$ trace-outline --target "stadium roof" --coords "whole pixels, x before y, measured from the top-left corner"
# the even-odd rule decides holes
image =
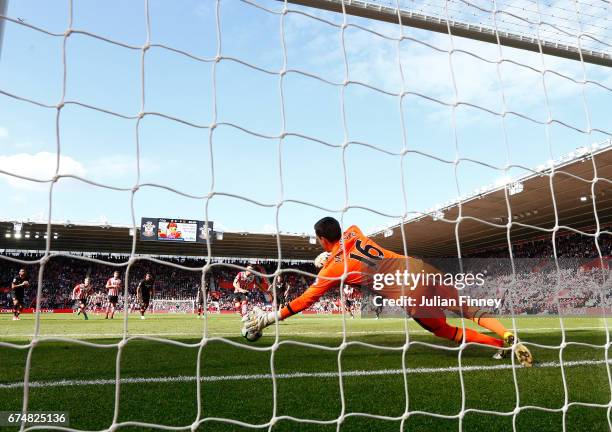
[[[473,195],[426,214],[421,214],[404,223],[408,254],[420,256],[453,256],[457,255],[456,228],[463,254],[506,246],[508,211],[505,191],[508,190],[508,200],[512,213],[511,239],[513,243],[549,235],[555,224],[555,204],[559,226],[594,232],[597,224],[590,190],[593,185],[597,215],[600,226],[612,225],[612,148],[609,143],[596,150],[587,149],[554,164],[555,176],[549,176],[552,165],[539,167],[535,172],[505,185],[480,191]],[[90,224],[52,223],[51,228],[51,251],[130,253],[132,246],[130,227]],[[222,240],[213,240],[211,254],[216,257],[237,257],[274,259],[278,257],[277,238],[275,234],[224,232]],[[0,250],[44,250],[47,224],[22,222],[22,237],[18,239],[13,234],[13,221],[0,221]],[[206,244],[165,243],[138,240],[135,253],[152,255],[207,256]],[[297,260],[314,258],[320,251],[320,246],[311,243],[308,235],[280,234],[282,258]],[[400,227],[396,226],[372,235],[384,247],[399,252],[404,252]],[[462,221],[455,223],[459,214],[461,206]],[[595,176],[600,180],[593,183]],[[597,170],[595,175],[593,159]]]
[[[599,146],[599,151],[583,148],[561,161],[538,167],[535,172],[501,186],[477,193],[465,199],[412,219],[403,224],[409,253],[424,256],[457,256],[456,226],[462,255],[507,246],[508,205],[511,210],[512,224],[510,235],[512,243],[530,240],[548,235],[549,239],[555,224],[555,211],[558,218],[558,226],[594,233],[598,222],[601,228],[612,224],[612,151],[611,142]],[[372,235],[380,244],[392,250],[402,251],[404,246],[399,225]],[[459,224],[455,223],[459,215],[460,206],[462,219]],[[567,234],[569,230],[560,229],[558,235]],[[549,175],[553,166],[554,176]]]
[[[95,225],[79,225],[55,223],[51,227],[51,250],[67,252],[96,252],[130,254],[132,247],[131,226]],[[277,237],[273,234],[236,232],[224,232],[222,240],[212,239],[211,252],[214,257],[238,257],[274,259],[278,257]],[[0,222],[0,249],[45,251],[45,235],[48,226],[43,223],[33,223],[23,222],[21,239],[17,239],[13,236],[7,239],[6,234],[13,232],[13,222]],[[202,243],[191,243],[142,241],[137,237],[135,253],[156,256],[207,256],[207,245]],[[319,246],[311,244],[307,235],[281,234],[280,241],[284,259],[311,259],[319,253]],[[25,238],[25,232],[29,232],[29,239]],[[37,232],[39,237],[35,238]]]

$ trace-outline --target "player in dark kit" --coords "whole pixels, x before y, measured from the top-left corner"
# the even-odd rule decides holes
[[[198,318],[204,317],[204,294],[209,292],[209,288],[211,285],[210,281],[212,273],[208,271],[205,275],[204,280],[205,285],[203,290],[200,286],[197,289],[197,314]]]
[[[29,287],[29,278],[25,269],[26,268],[22,268],[15,277],[12,282],[11,287],[13,294],[12,301],[13,299],[13,320],[20,320],[19,316],[24,306],[25,289]]]
[[[376,315],[376,320],[380,319],[380,315],[381,315],[383,310],[383,306],[381,305],[375,307],[374,311]]]
[[[73,290],[72,297],[73,299],[78,301],[79,309],[77,316],[82,313],[85,320],[88,320],[88,316],[86,310],[88,299],[92,292],[92,288],[90,284],[90,280],[89,277],[86,277],[83,283],[77,284]]]
[[[141,280],[137,288],[137,297],[140,303],[140,307],[141,319],[145,319],[144,313],[148,309],[151,297],[155,294],[154,287],[154,280],[151,274],[147,272],[145,275],[144,279]]]
[[[197,314],[198,318],[202,317],[203,316],[204,306],[204,294],[202,289],[198,287],[197,294]]]
[[[287,282],[286,284],[285,280],[282,275],[277,275],[273,284],[268,288],[268,292],[270,296],[274,299],[274,293],[276,293],[276,299],[277,309],[281,309],[284,307],[286,300]]]

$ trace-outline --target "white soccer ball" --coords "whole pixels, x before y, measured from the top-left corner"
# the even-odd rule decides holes
[[[255,342],[262,337],[263,333],[260,331],[249,331],[245,328],[244,327],[241,331],[242,336],[249,342]]]
[[[328,252],[323,252],[317,256],[314,261],[314,264],[316,268],[321,268],[324,266],[330,255],[330,253]]]

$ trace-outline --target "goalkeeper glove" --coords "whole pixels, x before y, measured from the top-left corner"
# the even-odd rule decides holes
[[[324,266],[330,255],[330,253],[328,252],[323,252],[317,256],[314,261],[314,264],[316,268],[321,268]]]
[[[255,332],[262,331],[266,327],[272,324],[278,320],[280,320],[280,312],[265,312],[258,308],[253,308],[253,310],[249,313],[243,317],[243,329],[249,332]]]

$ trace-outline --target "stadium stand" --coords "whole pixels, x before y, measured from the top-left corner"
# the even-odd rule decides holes
[[[553,249],[550,239],[543,238],[513,245],[513,257],[517,259],[541,259],[535,263],[531,260],[516,282],[522,293],[520,304],[514,304],[519,313],[538,313],[548,309],[553,311],[551,290],[557,277],[552,266]],[[45,266],[44,285],[42,290],[41,309],[66,309],[71,307],[70,293],[76,283],[89,276],[96,291],[100,291],[115,268],[104,264],[76,259],[61,255],[52,257]],[[155,275],[158,298],[176,300],[195,299],[201,283],[202,272],[184,270],[168,267],[146,260],[138,260],[130,269],[128,292],[133,296],[137,285],[147,271]],[[556,239],[556,251],[562,270],[561,280],[570,280],[570,272],[573,277],[583,277],[589,258],[593,262],[598,260],[599,255],[592,238],[573,233],[568,235],[559,235]],[[238,270],[228,266],[214,266],[211,272],[209,291],[209,299],[219,303],[219,310],[233,310],[232,282]],[[285,278],[287,301],[297,297],[309,286],[313,278],[299,273],[287,272]],[[0,307],[9,307],[9,282],[21,266],[7,263],[0,268]],[[270,274],[276,270],[276,262],[268,260],[221,259],[219,263],[244,267],[254,263],[265,273]],[[329,293],[312,307],[310,311],[331,312],[340,309],[340,293],[336,290]],[[590,303],[594,306],[600,302],[595,291],[574,292],[571,302],[578,306]],[[506,246],[467,255],[474,259],[504,258],[510,256]],[[192,268],[200,268],[206,264],[203,258],[170,258],[156,257],[164,261]],[[600,249],[606,263],[612,259],[612,235],[601,235],[599,242]],[[32,285],[25,300],[33,306],[38,280],[38,265],[28,267]],[[315,274],[316,270],[311,262],[287,262],[282,264],[282,268]],[[89,256],[108,263],[126,262],[129,257],[117,254],[94,254]],[[38,253],[18,253],[4,252],[4,256],[35,261],[43,256]],[[499,279],[500,285],[509,285],[507,267]],[[269,304],[263,295],[259,295],[255,304]],[[490,265],[472,259],[472,267]],[[565,289],[558,285],[555,290],[561,292]],[[137,300],[133,298],[128,302],[135,304]],[[582,260],[580,264],[570,259]],[[550,288],[542,291],[541,286]],[[588,268],[599,266],[595,263]],[[550,279],[548,284],[542,279]],[[497,265],[504,261],[496,260]]]

